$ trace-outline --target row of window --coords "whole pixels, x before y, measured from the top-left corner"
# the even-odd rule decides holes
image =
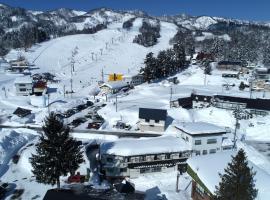
[[[162,168],[161,170],[161,167],[155,167],[151,168],[144,168],[140,169],[140,172],[141,174],[155,172],[161,172]]]
[[[21,92],[32,91],[32,89],[20,88],[19,91]]]
[[[210,154],[216,153],[216,149],[210,149],[209,151],[209,155]],[[204,155],[208,154],[208,151],[207,150],[203,150],[202,153],[202,155]],[[196,151],[196,155],[201,155],[201,151]]]
[[[149,123],[150,121],[150,119],[144,119],[146,120],[144,121]],[[154,119],[155,123],[159,123],[159,120],[155,120]]]
[[[216,144],[217,143],[217,139],[212,139],[214,138],[210,139],[207,139],[207,144]],[[202,141],[200,140],[195,140],[195,145],[201,145],[202,143]]]

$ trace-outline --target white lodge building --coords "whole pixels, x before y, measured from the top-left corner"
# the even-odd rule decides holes
[[[32,94],[33,92],[33,81],[31,77],[20,77],[16,78],[16,79],[14,83],[16,90],[16,95],[19,96],[27,96]]]
[[[100,145],[100,162],[101,164],[100,171],[106,178],[111,179],[122,178],[126,177],[135,178],[141,174],[157,172],[164,172],[173,171],[179,169],[185,170],[187,157],[188,158],[191,152],[186,143],[181,138],[177,138],[172,136],[165,136],[161,137],[142,139],[120,139],[116,141],[112,142],[105,142]]]
[[[189,145],[193,152],[197,155],[203,155],[215,153],[224,150],[232,149],[233,145],[232,141],[226,137],[226,133],[227,133],[226,129],[213,124],[208,123],[204,122],[185,122],[175,125],[176,129],[180,130],[182,139],[184,139]]]

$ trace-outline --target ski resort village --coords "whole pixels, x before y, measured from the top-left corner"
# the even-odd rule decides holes
[[[132,200],[211,200],[215,199],[230,200],[270,200],[270,24],[213,17],[181,15],[156,17],[140,11],[120,11],[103,8],[87,12],[65,9],[38,12],[0,4],[0,191],[0,197],[4,199],[43,200],[63,199]]]

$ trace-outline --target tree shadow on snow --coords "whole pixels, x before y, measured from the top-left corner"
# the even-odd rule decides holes
[[[145,200],[167,200],[166,196],[163,193],[162,195],[160,190],[157,186],[155,187],[154,187],[150,189],[146,190],[145,195],[146,193]]]
[[[171,125],[174,119],[170,116],[167,116],[166,122],[165,125],[165,131],[169,126],[170,125]]]

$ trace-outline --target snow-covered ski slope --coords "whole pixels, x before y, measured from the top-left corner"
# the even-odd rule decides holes
[[[161,22],[161,36],[159,39],[157,44],[149,48],[144,47],[133,42],[134,37],[139,34],[139,29],[142,24],[142,18],[137,18],[134,22],[132,28],[128,31],[122,28],[122,22],[118,22],[110,24],[107,29],[102,30],[94,34],[83,34],[67,36],[54,39],[35,46],[30,50],[24,54],[26,56],[30,63],[34,63],[36,67],[40,68],[39,71],[53,73],[65,80],[70,78],[70,68],[71,55],[74,48],[78,47],[78,53],[74,56],[75,64],[75,73],[73,77],[75,88],[76,90],[76,82],[80,81],[85,82],[101,80],[101,72],[103,67],[104,74],[115,73],[121,73],[125,74],[130,73],[136,73],[143,66],[142,64],[145,57],[148,52],[152,52],[156,53],[161,50],[169,48],[169,40],[177,33],[177,26],[173,24],[165,22]],[[13,51],[7,56],[11,58],[18,54],[16,51]],[[92,54],[94,59],[92,61]]]

